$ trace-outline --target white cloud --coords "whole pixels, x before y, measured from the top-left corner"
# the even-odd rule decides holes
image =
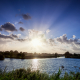
[[[76,37],[74,34],[73,36],[74,40]]]
[[[16,24],[18,24],[18,22],[13,23]]]
[[[22,35],[20,34],[16,35],[19,37]]]
[[[47,35],[50,31],[49,28],[48,30],[46,30]]]

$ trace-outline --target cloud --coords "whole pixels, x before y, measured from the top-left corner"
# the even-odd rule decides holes
[[[16,40],[14,39],[18,40],[20,35],[22,34],[16,34],[18,35],[14,34],[6,35],[0,33],[0,39],[7,39]]]
[[[17,41],[21,41],[22,42],[28,40],[26,39],[17,39]]]
[[[13,23],[15,24],[19,23],[17,22]]]
[[[76,37],[74,34],[73,36],[74,40]]]
[[[17,30],[14,25],[15,24],[11,24],[10,22],[8,22],[3,25],[1,25],[1,29],[5,29],[4,30],[9,32],[13,31],[17,31]]]
[[[47,43],[52,46],[54,45],[54,39],[48,39]]]
[[[24,23],[20,21],[19,24],[23,24]]]
[[[77,50],[79,50],[80,49],[80,39],[77,39],[75,38],[75,39],[68,39],[66,34],[63,35],[55,39],[56,41],[58,41],[58,42],[63,43],[61,45],[63,44],[65,46],[65,45],[70,45],[69,47],[71,47],[72,48],[72,51],[76,50],[77,53]],[[66,46],[67,49],[69,48]],[[65,47],[64,48],[65,48]]]
[[[11,39],[7,39],[5,40],[4,38],[0,38],[0,46],[6,44],[7,42],[11,42]]]
[[[21,34],[11,34],[7,36],[7,35],[0,34],[0,45],[1,43],[4,45],[6,44],[3,44],[3,43],[7,43],[7,44],[9,47],[10,50],[11,48],[10,44],[11,45],[12,43],[12,50],[13,48],[18,50],[19,50],[19,49],[23,51],[26,51],[27,48],[27,52],[35,52],[33,51],[37,52],[41,52],[39,53],[43,52],[52,53],[58,52],[59,53],[64,53],[65,51],[76,52],[77,52],[77,49],[79,53],[80,51],[80,39],[72,38],[68,39],[67,35],[65,34],[62,35],[62,36],[52,39],[54,38],[50,38],[50,39],[46,37],[48,35],[45,35],[45,31],[40,31],[32,29],[29,29],[28,32],[29,34],[23,38],[20,38]],[[33,46],[31,42],[33,40],[36,39],[40,41],[41,43],[41,45],[39,45],[36,47]]]
[[[63,34],[63,35],[57,38],[56,40],[62,43],[72,44],[73,43],[78,44],[79,42],[78,41],[80,40],[76,39],[67,39],[67,35],[65,34]]]
[[[54,42],[54,39],[49,39],[50,42]]]
[[[1,38],[6,39],[14,39],[14,38],[8,35],[8,36],[1,34],[0,35],[0,40]]]
[[[22,36],[20,35],[22,34],[18,34],[18,37]]]
[[[74,51],[79,51],[80,53],[80,47],[78,47],[74,45],[73,48]]]
[[[13,34],[9,35],[14,38],[18,38],[18,36]]]
[[[25,29],[21,27],[19,29],[20,31],[24,31]]]
[[[29,29],[28,32],[29,34],[28,39],[31,40],[36,39],[36,38],[40,40],[43,44],[46,44],[52,46],[54,45],[54,39],[47,39],[46,36],[43,31],[33,30],[35,29]]]
[[[31,19],[31,16],[28,14],[22,14],[23,19],[26,20]]]
[[[45,36],[43,32],[41,31],[36,30],[32,29],[30,29],[28,30],[29,36],[30,39],[39,38],[45,38]]]
[[[0,26],[0,31],[2,31],[2,28]]]
[[[49,28],[48,30],[46,30],[47,35],[50,31]]]

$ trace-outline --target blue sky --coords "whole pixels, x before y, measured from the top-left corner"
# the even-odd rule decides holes
[[[80,53],[79,52],[79,42],[80,34],[79,36],[80,30],[80,1],[78,0],[0,0],[0,27],[2,30],[0,32],[1,34],[0,39],[1,37],[1,42],[2,46],[1,46],[1,50],[12,50],[10,49],[16,50],[14,47],[15,42],[11,40],[8,42],[7,40],[11,39],[12,36],[12,39],[15,35],[17,37],[13,39],[15,40],[20,39],[25,39],[30,40],[30,36],[30,35],[35,34],[37,34],[36,31],[40,32],[40,30],[42,35],[43,33],[46,39],[46,42],[49,43],[45,45],[49,45],[49,51],[46,50],[46,47],[45,49],[41,49],[41,51],[40,51],[35,48],[35,51],[38,52],[62,52],[66,51],[75,52],[73,51]],[[62,45],[62,49],[56,47],[56,50],[57,51],[52,51],[55,49],[52,49],[56,46],[53,45],[54,47],[50,46],[50,42],[51,42],[50,39],[54,40],[53,41],[51,44],[55,44],[55,45],[59,43],[60,44],[58,45],[63,44],[66,48],[67,43],[70,48],[71,46],[71,50],[69,50],[65,48],[63,51],[63,47]],[[17,50],[32,52],[34,52],[33,50],[31,51],[31,47],[29,50],[24,44],[23,47],[26,47],[26,49],[24,48],[17,49]],[[25,44],[25,41],[24,41],[20,43],[16,42],[16,46],[18,46],[24,43]],[[5,44],[9,47],[5,49],[4,47],[2,48],[4,45],[3,42],[7,42]],[[29,47],[31,46],[29,41],[26,41]],[[37,45],[35,46],[40,48],[41,44]],[[10,46],[10,41],[11,43],[13,47],[11,49]],[[13,29],[12,31],[12,27],[15,27],[14,31]],[[7,35],[8,37],[9,38],[5,38]],[[73,40],[71,43],[70,39]],[[32,41],[34,39],[32,38],[31,38]],[[76,43],[75,40],[75,39],[77,39]],[[75,36],[73,39],[73,35]],[[37,38],[37,37],[35,38],[39,41]],[[62,43],[61,41],[60,39],[62,39]],[[10,26],[10,27],[7,26],[11,25]],[[5,37],[3,36],[5,35]],[[42,43],[41,41],[40,43]],[[26,50],[27,48],[28,50]],[[12,26],[13,25],[15,26]],[[33,32],[30,32],[31,31]],[[75,50],[76,48],[76,51]]]

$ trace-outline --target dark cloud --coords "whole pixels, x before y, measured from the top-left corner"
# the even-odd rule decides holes
[[[17,39],[17,40],[23,42],[21,41],[26,41],[28,39]]]
[[[9,35],[12,36],[14,38],[18,38],[18,36],[13,34]]]
[[[19,24],[23,24],[24,23],[20,21]]]
[[[2,31],[2,28],[0,26],[0,31]]]
[[[32,18],[31,17],[29,14],[28,14],[22,14],[23,19],[27,20]]]
[[[21,27],[19,29],[20,31],[24,31],[25,29]]]
[[[17,30],[14,25],[15,24],[11,24],[10,22],[8,22],[3,25],[1,25],[1,29],[4,29],[6,31],[17,31]]]
[[[14,40],[15,38],[18,39],[18,36],[14,34],[6,35],[0,34],[0,39],[10,39]]]
[[[11,40],[22,42],[28,40],[26,39],[19,39],[19,36],[13,34],[9,35],[6,35],[0,34],[0,43],[1,45],[4,41],[4,43],[9,42],[11,42]],[[5,39],[6,39],[6,40],[5,41]]]
[[[0,38],[7,39],[14,39],[14,38],[8,35],[8,36],[1,34],[0,33]]]

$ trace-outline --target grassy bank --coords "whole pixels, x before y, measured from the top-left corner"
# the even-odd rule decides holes
[[[0,70],[0,80],[80,80],[80,73],[79,72],[77,73],[72,72],[69,74],[65,73],[63,77],[60,77],[61,73],[61,70],[59,69],[58,73],[55,74],[54,72],[52,75],[49,76],[47,73],[41,73],[39,70],[33,71],[32,72],[30,68],[26,69],[28,70],[24,69],[18,69],[8,72],[7,73],[4,69],[4,71]]]

